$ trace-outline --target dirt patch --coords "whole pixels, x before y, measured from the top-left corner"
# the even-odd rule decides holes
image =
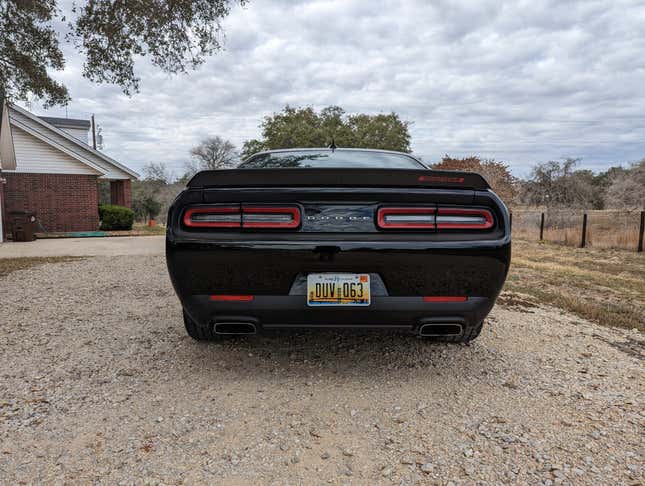
[[[532,310],[539,306],[535,300],[526,295],[509,292],[504,292],[498,297],[497,304],[517,311],[529,313],[533,312]]]
[[[74,261],[81,257],[60,256],[58,257],[29,257],[7,258],[0,258],[0,277],[4,277],[16,271],[21,270],[40,265],[51,263],[58,263]]]

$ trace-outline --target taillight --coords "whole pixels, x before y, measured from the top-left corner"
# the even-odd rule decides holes
[[[301,214],[298,206],[267,206],[241,205],[219,205],[192,207],[186,210],[183,217],[183,222],[186,227],[193,228],[234,228],[257,229],[294,229],[299,227],[301,222]]]
[[[377,212],[377,226],[382,229],[424,229],[428,230],[465,229],[487,230],[494,226],[494,220],[491,210],[476,208],[428,207],[380,207]]]
[[[424,208],[418,207],[384,207],[377,210],[377,223],[380,228],[387,229],[435,229],[435,217],[436,209],[433,207]]]
[[[184,225],[188,227],[215,228],[240,228],[242,219],[239,205],[231,206],[225,206],[216,206],[196,207],[187,209],[184,214],[183,221]]]
[[[300,209],[296,206],[253,206],[243,205],[242,210],[242,228],[252,228],[261,229],[265,228],[278,229],[294,229],[299,227],[301,220]]]
[[[492,228],[494,223],[493,217],[490,211],[485,209],[465,208],[443,208],[439,207],[437,211],[436,224],[436,229],[478,229],[483,230]]]

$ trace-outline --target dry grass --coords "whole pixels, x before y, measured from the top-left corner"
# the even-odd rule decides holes
[[[530,296],[538,302],[546,303],[574,313],[579,316],[605,325],[640,329],[645,331],[645,255],[627,251],[591,248],[584,249],[572,248],[560,245],[522,240],[516,238],[513,243],[513,259],[505,290]]]
[[[54,263],[67,262],[82,259],[82,257],[63,256],[61,257],[29,257],[7,258],[0,258],[0,277],[4,277],[16,271],[32,267],[49,263]]]
[[[146,224],[140,224],[136,223],[133,225],[132,232],[139,233],[143,235],[164,235],[166,231],[166,226],[158,224],[151,227]]]
[[[567,246],[576,247],[580,245],[582,233],[582,213],[587,213],[588,217],[586,245],[591,248],[613,248],[631,250],[635,251],[638,245],[640,221],[640,211],[600,210],[554,210],[548,211],[544,210],[545,216],[544,240],[559,243]],[[540,217],[542,210],[513,210],[513,237],[534,241],[539,239]]]

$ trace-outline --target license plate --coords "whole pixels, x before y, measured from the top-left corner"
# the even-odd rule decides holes
[[[307,302],[309,306],[370,306],[370,279],[369,274],[351,274],[329,273],[323,273],[321,274],[309,274],[307,277]]]

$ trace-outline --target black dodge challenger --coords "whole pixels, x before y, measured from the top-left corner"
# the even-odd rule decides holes
[[[346,149],[297,149],[262,152],[252,156],[233,170],[203,171],[194,176],[169,210],[166,242],[167,266],[175,289],[181,302],[187,334],[198,340],[213,340],[230,334],[247,334],[285,328],[350,328],[397,329],[442,341],[467,342],[476,338],[503,285],[509,267],[511,250],[509,214],[504,204],[479,174],[430,170],[409,154],[376,150]]]

